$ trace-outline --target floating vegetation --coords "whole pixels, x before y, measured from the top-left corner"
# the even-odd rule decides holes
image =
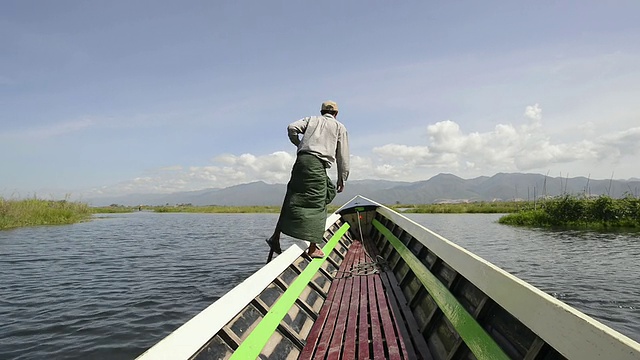
[[[545,227],[573,227],[598,229],[603,228],[640,228],[640,199],[630,195],[620,199],[614,199],[608,196],[604,195],[595,198],[581,197],[570,195],[565,195],[558,197],[539,202],[537,209],[524,209],[516,213],[509,214],[499,219],[499,223],[511,225]]]

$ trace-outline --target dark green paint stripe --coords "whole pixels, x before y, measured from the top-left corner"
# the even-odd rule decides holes
[[[479,359],[495,360],[500,359],[510,359],[499,346],[473,317],[466,310],[458,301],[445,285],[444,286],[397,237],[381,223],[374,219],[373,224],[376,228],[394,247],[420,281],[464,341],[473,354]]]
[[[326,260],[326,255],[323,259],[313,259],[311,262],[289,287],[268,312],[256,327],[240,345],[230,359],[256,359],[260,354],[262,350],[281,322],[294,304],[297,299],[319,269]],[[341,237],[346,233],[349,228],[349,224],[345,222],[327,243],[322,250],[328,256],[333,250]]]

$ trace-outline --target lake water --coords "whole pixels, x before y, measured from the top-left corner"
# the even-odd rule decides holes
[[[277,219],[275,214],[162,214],[141,212],[129,214],[99,215],[94,221],[66,226],[26,228],[0,232],[0,359],[82,358],[103,359],[129,359],[137,356],[203,309],[262,266],[268,252],[264,239],[270,234]],[[601,233],[573,231],[558,232],[513,228],[497,224],[498,215],[408,215],[414,220],[630,337],[640,342],[640,237],[638,233]],[[283,248],[295,241],[284,238]]]

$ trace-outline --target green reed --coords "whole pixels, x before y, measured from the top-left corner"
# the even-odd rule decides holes
[[[86,220],[92,215],[92,211],[87,204],[62,200],[58,201],[37,199],[37,198],[18,200],[6,200],[0,196],[0,230],[20,227],[42,225],[49,225],[70,224]]]
[[[565,195],[542,201],[538,209],[524,209],[519,212],[507,215],[499,219],[499,223],[510,225],[546,227],[566,227],[599,229],[614,228],[640,228],[640,199],[627,194],[624,198],[616,199],[604,195],[596,198],[591,198],[569,195]]]
[[[511,213],[516,212],[523,208],[527,208],[534,205],[532,203],[520,201],[521,202],[480,202],[458,203],[428,204],[406,205],[395,205],[391,206],[394,210],[409,213],[493,213]]]
[[[216,206],[218,205],[204,206],[181,205],[173,206],[158,206],[148,207],[144,209],[150,209],[156,212],[163,213],[174,213],[178,212],[187,213],[279,213],[281,207],[275,206]]]

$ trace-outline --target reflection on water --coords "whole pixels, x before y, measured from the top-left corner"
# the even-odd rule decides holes
[[[272,214],[159,214],[142,212],[132,214],[102,215],[94,221],[67,226],[27,228],[0,232],[0,359],[60,358],[129,359],[138,355],[203,309],[262,266],[267,250],[264,239],[272,230],[277,218]],[[640,271],[640,242],[637,234],[601,234],[586,232],[554,232],[513,228],[494,223],[499,215],[409,215],[413,219],[510,272],[640,342],[640,284],[636,276]],[[285,248],[291,240],[282,242]]]
[[[502,215],[459,214],[455,215],[437,214],[413,214],[408,216],[415,221],[559,299],[635,340],[640,342],[640,281],[638,277],[640,270],[640,232],[628,232],[601,233],[590,231],[552,231],[540,229],[517,228],[499,224],[495,221]]]

